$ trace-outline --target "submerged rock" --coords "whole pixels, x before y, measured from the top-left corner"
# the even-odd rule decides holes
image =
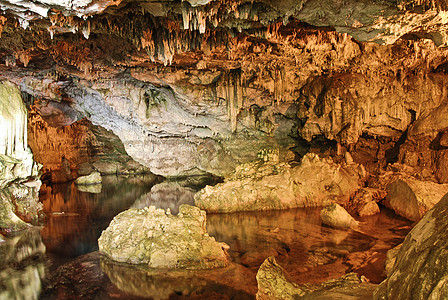
[[[134,264],[145,264],[153,268],[173,268],[204,269],[228,266],[226,252],[227,244],[216,242],[214,238],[209,236],[206,231],[206,212],[189,205],[181,205],[177,217],[161,209],[157,209],[153,206],[141,209],[130,209],[121,213],[114,218],[107,229],[103,231],[98,241],[100,253],[116,261]]]
[[[75,184],[80,185],[86,185],[101,184],[102,182],[101,174],[98,172],[94,172],[90,174],[90,175],[78,177],[75,181]]]
[[[348,228],[353,227],[357,227],[358,223],[346,210],[337,203],[332,204],[322,209],[320,214],[323,223],[330,226]]]
[[[429,209],[431,209],[448,191],[448,184],[439,184],[427,181],[421,181],[411,177],[407,178],[401,178],[387,185],[388,193],[385,203],[385,205],[394,210],[398,214],[410,220],[417,221],[421,219]]]
[[[293,282],[289,279],[289,275],[276,261],[274,257],[269,257],[262,264],[256,276],[258,284],[258,291],[256,296],[257,300],[295,299],[368,299],[371,297],[376,285],[367,282],[354,273],[347,274],[337,279],[327,281],[319,285],[299,285]]]
[[[212,187],[208,186],[195,195],[195,204],[202,209],[212,212],[225,212],[265,210],[323,206],[331,201],[345,202],[349,200],[350,195],[359,188],[360,171],[357,164],[348,166],[336,164],[330,159],[321,159],[315,154],[309,153],[303,157],[301,164],[295,168],[286,163],[256,162],[241,165],[236,170],[225,182]]]
[[[383,281],[375,292],[374,299],[448,299],[448,266],[446,262],[448,259],[448,221],[447,217],[448,207],[448,195],[445,195],[418,223],[406,237],[397,255],[395,263],[387,279]]]

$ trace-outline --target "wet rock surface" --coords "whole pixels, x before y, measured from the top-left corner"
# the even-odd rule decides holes
[[[375,292],[374,299],[411,299],[444,299],[448,297],[447,265],[445,263],[448,252],[447,238],[448,226],[446,217],[448,210],[448,197],[446,194],[417,224],[406,237],[396,257],[396,261],[386,280],[382,282]]]
[[[254,210],[262,210],[283,209],[299,207],[310,207],[321,206],[332,201],[348,202],[351,193],[359,188],[358,182],[362,173],[357,165],[346,166],[335,163],[330,159],[320,158],[315,154],[307,154],[298,166],[292,166],[288,164],[254,162],[239,166],[233,174],[222,183],[212,187],[208,186],[195,195],[195,204],[202,209],[212,212],[228,212]]]
[[[277,262],[274,257],[269,257],[262,264],[257,274],[258,291],[255,298],[260,300],[264,299],[268,300],[279,299],[367,299],[372,297],[373,292],[377,286],[367,282],[365,278],[360,278],[357,274],[353,273],[346,274],[339,278],[327,281],[319,285],[299,285],[293,282],[288,274]]]
[[[170,268],[207,269],[228,266],[226,254],[228,247],[225,243],[218,242],[206,232],[206,213],[194,206],[183,204],[179,208],[179,212],[176,217],[162,209],[157,209],[153,206],[140,209],[131,209],[121,213],[114,218],[109,226],[102,234],[98,241],[100,253],[116,261],[137,264],[145,264],[153,268]]]

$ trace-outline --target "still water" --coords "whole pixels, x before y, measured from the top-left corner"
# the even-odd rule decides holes
[[[104,176],[101,190],[80,191],[72,184],[56,185],[43,189],[41,197],[47,217],[44,226],[18,234],[0,246],[0,299],[140,299],[144,298],[169,299],[253,299],[257,290],[255,275],[261,263],[268,257],[274,255],[297,283],[319,283],[342,275],[349,271],[354,271],[378,284],[384,277],[383,270],[386,251],[400,243],[411,228],[411,223],[384,209],[379,215],[358,220],[362,222],[359,231],[334,229],[320,224],[319,209],[297,209],[281,211],[251,212],[207,215],[207,228],[210,235],[230,246],[229,254],[232,262],[228,268],[202,271],[185,271],[149,270],[143,267],[115,263],[98,255],[97,239],[115,215],[130,207],[140,208],[151,205],[171,210],[174,215],[181,203],[193,204],[193,194],[202,186],[193,179],[160,182],[152,177],[124,177]]]

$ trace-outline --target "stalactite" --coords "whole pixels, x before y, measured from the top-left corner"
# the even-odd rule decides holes
[[[228,115],[231,125],[231,131],[236,133],[237,127],[237,121],[238,115],[240,110],[243,105],[243,93],[242,86],[241,69],[234,69],[229,71],[228,75],[226,76],[224,84],[225,90],[225,96],[227,104],[227,111]]]
[[[2,83],[4,84],[0,84],[0,129],[0,154],[15,157],[18,153],[20,158],[22,153],[26,152],[27,148],[27,111],[17,90],[12,84]]]

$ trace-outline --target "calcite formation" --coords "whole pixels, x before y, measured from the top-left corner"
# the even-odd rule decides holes
[[[196,207],[184,204],[179,207],[179,213],[175,216],[153,206],[141,209],[130,209],[119,214],[114,218],[108,228],[104,230],[98,241],[100,253],[116,261],[134,264],[145,264],[152,268],[163,268],[208,269],[228,266],[226,251],[228,247],[225,243],[216,242],[214,238],[209,236],[206,231],[206,216],[205,212]]]
[[[272,161],[265,162],[255,162],[241,165],[236,170],[224,183],[206,187],[195,195],[195,205],[210,212],[226,212],[283,209],[299,207],[311,207],[322,206],[335,201],[348,202],[351,194],[358,190],[360,179],[363,175],[362,169],[357,165],[342,165],[334,162],[330,159],[321,158],[315,154],[306,154],[299,165],[294,167],[284,163],[280,164]]]

